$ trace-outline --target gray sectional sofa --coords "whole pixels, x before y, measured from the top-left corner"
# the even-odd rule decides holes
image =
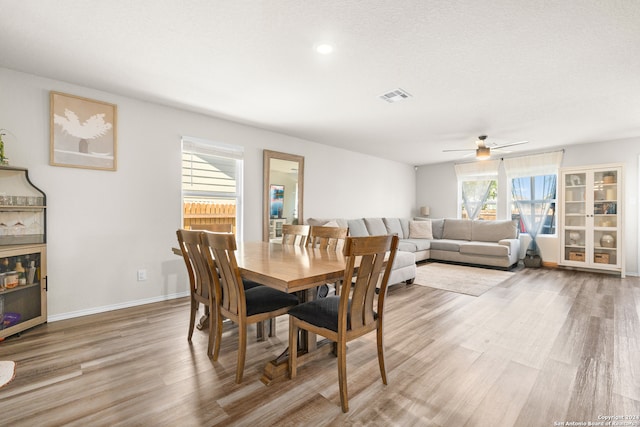
[[[415,262],[425,260],[436,260],[503,268],[507,269],[517,264],[520,257],[520,244],[517,221],[507,220],[493,220],[433,219],[427,221],[431,224],[418,224],[426,220],[414,221],[404,218],[319,219],[310,218],[306,221],[310,225],[324,225],[329,223],[348,228],[350,236],[363,236],[387,234],[396,234],[400,237],[399,250],[390,283],[398,283],[402,281],[411,281],[415,276]],[[413,254],[413,258],[401,253]]]

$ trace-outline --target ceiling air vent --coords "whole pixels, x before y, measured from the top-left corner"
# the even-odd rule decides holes
[[[398,89],[393,90],[379,96],[382,99],[390,103],[397,102],[402,100],[407,99],[412,96],[407,92],[402,89],[398,88]]]

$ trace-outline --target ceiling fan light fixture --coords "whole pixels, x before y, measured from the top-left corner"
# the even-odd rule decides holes
[[[476,150],[476,159],[479,160],[488,160],[490,157],[490,148],[488,147],[478,147]]]
[[[316,46],[316,51],[321,54],[324,55],[328,55],[332,53],[334,49],[332,45],[325,43]]]

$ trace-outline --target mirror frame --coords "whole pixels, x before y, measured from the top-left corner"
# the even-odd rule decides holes
[[[263,150],[263,241],[269,242],[269,230],[270,208],[269,204],[270,198],[270,169],[271,159],[275,159],[298,162],[298,203],[297,210],[299,223],[302,224],[304,220],[303,212],[304,188],[304,156],[290,154],[268,150]]]

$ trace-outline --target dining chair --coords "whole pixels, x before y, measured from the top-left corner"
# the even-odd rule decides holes
[[[339,244],[343,243],[348,233],[348,227],[311,226],[307,243],[308,247],[320,249],[337,250]]]
[[[298,348],[298,330],[302,329],[323,336],[336,343],[340,399],[343,412],[348,412],[348,401],[346,367],[346,343],[375,330],[377,331],[377,355],[383,384],[387,384],[386,372],[384,363],[383,322],[384,305],[388,281],[398,244],[398,235],[382,235],[384,236],[349,237],[345,240],[344,253],[347,258],[340,296],[331,296],[304,303],[292,308],[289,312],[289,377],[295,379],[297,368],[297,351],[293,350]],[[376,289],[379,283],[380,287],[376,305]]]
[[[179,229],[177,232],[177,237],[182,255],[185,262],[189,278],[190,290],[190,320],[188,334],[188,341],[191,342],[195,325],[195,320],[200,304],[204,304],[206,314],[213,317],[216,310],[214,302],[214,293],[212,290],[207,260],[202,251],[202,245],[200,237],[201,231]],[[214,335],[214,323],[209,318],[208,327],[208,344],[207,351],[208,357],[212,355]]]
[[[210,272],[215,272],[217,267],[220,275],[211,273],[214,284],[216,307],[215,316],[215,334],[213,360],[217,360],[219,352],[223,325],[222,320],[223,316],[237,324],[239,339],[236,374],[236,383],[241,383],[243,375],[246,352],[247,338],[247,325],[271,319],[287,313],[290,308],[298,304],[298,298],[294,295],[265,286],[257,286],[249,289],[245,289],[235,255],[237,247],[234,234],[210,233],[202,232],[201,237],[204,253],[206,254]]]
[[[192,224],[191,227],[192,230],[200,230],[212,232],[233,233],[233,225],[230,223],[210,223],[208,224]],[[265,331],[264,327],[263,322],[259,322],[257,326],[257,340],[261,341],[265,339]],[[275,321],[270,321],[268,331],[268,336],[275,336]],[[248,281],[244,281],[244,285],[245,289],[261,285],[256,283]]]
[[[209,224],[191,224],[191,230],[200,230],[213,232],[217,232],[232,233],[233,231],[233,225],[229,223],[213,223]]]
[[[348,227],[316,226],[312,226],[310,229],[307,245],[310,248],[333,251],[336,251],[343,248],[344,241],[348,233]],[[327,296],[331,292],[330,285],[336,291],[338,287],[338,283],[332,283],[330,284],[324,284],[318,287],[317,295],[322,298]]]
[[[309,225],[303,225],[283,224],[282,229],[282,244],[290,245],[305,246],[309,235],[310,227]]]

